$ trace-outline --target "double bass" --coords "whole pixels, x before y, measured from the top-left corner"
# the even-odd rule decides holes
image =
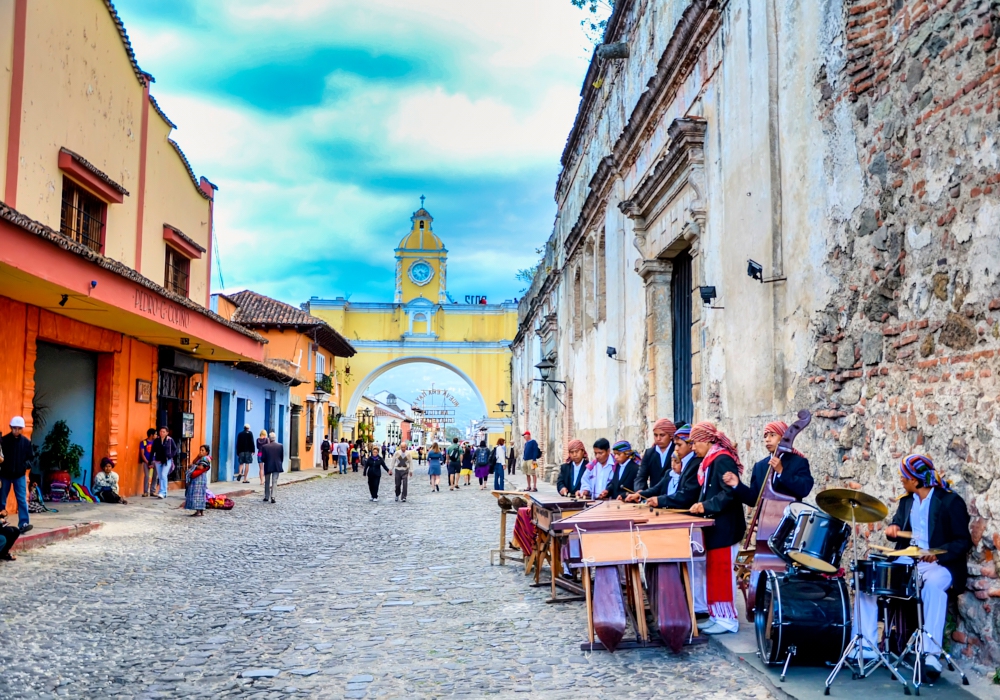
[[[749,522],[744,540],[736,557],[734,567],[738,585],[744,596],[747,620],[753,622],[757,586],[762,578],[761,573],[768,570],[784,571],[787,564],[770,549],[767,541],[775,531],[788,504],[795,501],[794,497],[776,492],[773,487],[773,469],[770,465]],[[780,459],[782,455],[792,452],[794,440],[811,422],[811,412],[802,409],[797,415],[797,420],[791,424],[782,436],[774,455]]]

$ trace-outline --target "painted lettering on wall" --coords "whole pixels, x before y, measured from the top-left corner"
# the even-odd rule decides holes
[[[486,296],[480,295],[465,295],[465,304],[478,304],[483,305],[487,304],[487,300]]]
[[[137,289],[134,296],[135,308],[147,315],[161,320],[178,327],[187,328],[190,320],[190,312],[175,305],[165,301],[152,294],[141,289]]]

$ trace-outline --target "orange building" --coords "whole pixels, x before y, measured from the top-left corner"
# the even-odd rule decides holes
[[[5,433],[10,416],[23,415],[32,441],[40,446],[54,422],[64,419],[86,453],[78,481],[86,485],[103,456],[115,458],[123,495],[134,495],[143,489],[138,450],[148,428],[164,423],[181,442],[184,462],[204,439],[206,361],[261,363],[266,355],[263,337],[208,310],[215,188],[206,178],[196,179],[184,155],[169,135],[174,127],[149,93],[153,79],[137,66],[125,29],[109,0],[10,0],[0,3],[0,332],[0,427]]]
[[[261,333],[268,341],[265,353],[269,362],[302,382],[290,388],[290,425],[287,449],[291,470],[310,469],[322,465],[318,447],[326,434],[334,441],[339,437],[338,423],[342,413],[341,400],[342,382],[349,379],[349,365],[338,367],[337,359],[355,356],[355,349],[344,337],[324,321],[300,309],[252,291],[244,291],[231,295],[216,295],[218,313],[224,317]]]

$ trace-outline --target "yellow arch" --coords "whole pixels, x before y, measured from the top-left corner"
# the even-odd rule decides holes
[[[454,365],[441,359],[431,356],[407,356],[389,360],[369,372],[357,386],[348,389],[343,393],[351,395],[344,412],[348,416],[355,416],[360,400],[364,393],[377,378],[394,368],[414,363],[426,363],[445,368],[453,372],[466,382],[473,391],[484,413],[488,415],[488,410],[484,396],[471,377]]]

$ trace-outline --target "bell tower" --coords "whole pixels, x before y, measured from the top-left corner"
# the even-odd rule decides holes
[[[396,266],[395,302],[405,304],[421,298],[433,303],[446,303],[446,263],[448,251],[432,229],[433,218],[423,206],[425,197],[421,195],[421,206],[411,217],[411,229],[403,238],[395,250]]]

